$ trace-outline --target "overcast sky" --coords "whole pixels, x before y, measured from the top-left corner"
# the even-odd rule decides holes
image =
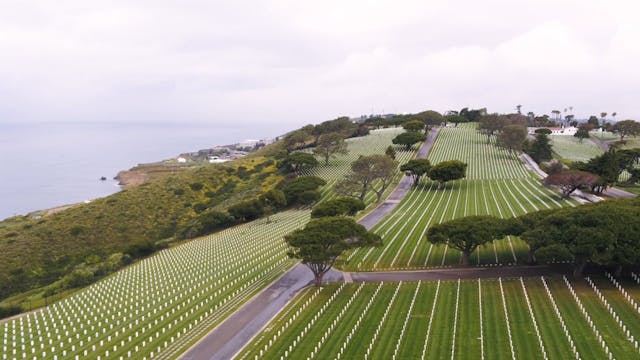
[[[326,1],[194,1],[0,0],[0,122],[85,121],[173,121],[248,124],[270,122],[295,125],[321,121],[342,115],[357,116],[374,112],[414,112],[426,109],[445,110],[465,107],[487,107],[490,111],[509,112],[522,103],[524,112],[544,113],[572,106],[577,117],[603,112],[618,112],[618,119],[640,118],[640,1],[590,0],[470,1]]]

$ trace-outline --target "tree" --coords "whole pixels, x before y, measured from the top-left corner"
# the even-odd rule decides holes
[[[342,154],[343,155],[348,153],[347,146],[343,136],[338,133],[328,133],[320,136],[317,142],[316,146],[313,151],[315,155],[324,158],[325,162],[325,166],[329,164],[329,159],[333,157],[337,157],[337,155]]]
[[[498,144],[507,148],[511,154],[512,152],[522,150],[522,147],[527,137],[527,130],[524,126],[516,125],[506,125],[502,130],[498,138]]]
[[[325,217],[312,220],[302,229],[298,229],[285,236],[285,240],[292,249],[287,255],[292,258],[298,259],[313,272],[315,286],[321,286],[323,277],[331,268],[339,257],[345,250],[356,247],[373,246],[378,246],[382,244],[382,240],[378,235],[368,232],[363,226],[356,223],[351,218],[337,217]]]
[[[284,146],[288,154],[297,149],[301,148],[308,142],[312,140],[312,137],[308,129],[304,128],[292,132],[285,136],[283,140]]]
[[[449,115],[445,116],[445,121],[448,122],[454,123],[456,127],[457,127],[459,123],[463,123],[468,121],[466,117],[462,115]],[[466,115],[469,112],[465,112]]]
[[[552,110],[551,113],[554,114],[554,117],[556,121],[559,121],[560,119],[561,111],[559,110]]]
[[[527,244],[529,248],[527,263],[532,264],[537,263],[536,255],[536,251],[540,249],[551,245],[555,243],[554,239],[549,238],[549,235],[540,230],[540,223],[548,216],[556,210],[543,210],[522,215],[516,218],[511,218],[505,221],[511,222],[507,232],[508,235],[517,236],[523,239]]]
[[[598,176],[598,181],[591,185],[592,192],[596,193],[600,193],[603,191],[609,186],[617,182],[622,172],[625,168],[625,165],[622,160],[621,153],[614,148],[610,148],[608,151],[601,155],[594,157],[585,163],[579,162],[573,163],[573,168],[581,171],[585,171],[594,174]]]
[[[467,164],[461,161],[457,160],[451,160],[447,161],[444,161],[432,166],[427,175],[433,180],[438,181],[442,185],[449,181],[461,179],[466,176],[466,172]]]
[[[266,213],[269,215],[277,211],[277,210],[285,208],[287,204],[286,196],[282,190],[278,189],[272,189],[260,195],[259,199],[262,203],[265,208]],[[269,222],[271,218],[267,217],[267,222]]]
[[[380,202],[382,195],[391,182],[396,172],[397,162],[384,155],[372,155],[368,156],[362,156],[351,164],[352,173],[347,175],[345,182],[351,186],[351,191],[355,188],[359,188],[359,194],[358,198],[363,201],[368,191],[373,190],[376,194],[377,198],[377,202]]]
[[[608,112],[601,112],[600,115],[602,123],[604,124],[606,119],[607,113]]]
[[[587,121],[587,124],[591,125],[594,129],[601,127],[598,119],[595,115],[591,115]]]
[[[428,173],[431,167],[431,162],[427,159],[412,159],[400,167],[400,170],[404,172],[409,176],[413,177],[413,186],[417,186],[422,176]]]
[[[598,181],[598,176],[589,172],[579,171],[567,171],[549,175],[544,181],[547,186],[557,186],[561,189],[562,193],[561,199],[566,199],[577,189],[583,186],[590,186]]]
[[[278,186],[284,193],[287,200],[287,204],[292,205],[307,205],[319,199],[320,195],[318,188],[325,185],[326,181],[316,176],[301,176],[289,181],[285,180]]]
[[[580,126],[574,135],[574,137],[578,138],[581,143],[584,139],[591,137],[590,136],[589,131],[590,125],[588,124],[584,124]]]
[[[285,158],[278,163],[278,168],[282,169],[285,172],[290,173],[292,172],[298,174],[303,170],[312,168],[318,166],[319,164],[316,158],[312,154],[303,152],[296,152],[286,156]]]
[[[342,197],[323,202],[315,206],[312,211],[311,216],[313,218],[321,217],[342,216],[348,215],[349,216],[353,216],[357,214],[357,212],[365,209],[365,203],[361,200],[350,197]]]
[[[500,219],[492,216],[468,216],[437,224],[428,229],[427,236],[428,241],[433,244],[446,244],[450,247],[462,252],[463,256],[463,265],[468,266],[470,256],[477,247],[505,236],[506,230],[504,222]]]
[[[507,122],[505,118],[497,114],[488,114],[490,115],[485,115],[480,118],[479,123],[479,130],[483,133],[487,135],[487,143],[489,143],[491,138],[494,134],[500,130],[505,126],[506,126]]]
[[[229,207],[227,211],[238,221],[249,221],[254,220],[264,215],[265,211],[264,207],[261,201],[257,199],[253,199],[244,201]]]
[[[528,146],[527,152],[531,157],[535,161],[539,163],[543,161],[547,161],[552,159],[552,146],[549,138],[546,133],[536,133],[534,141]],[[547,128],[543,130],[548,130]]]
[[[387,156],[394,160],[396,159],[396,152],[393,146],[389,145],[386,150],[385,153]]]
[[[521,114],[521,110],[522,106],[523,105],[520,104],[516,105],[516,109],[518,114]]]
[[[405,130],[409,132],[422,132],[425,128],[425,123],[419,120],[412,120],[406,122],[402,125]]]
[[[414,115],[417,118],[425,123],[427,130],[434,126],[436,126],[440,125],[443,121],[443,116],[438,112],[431,110],[427,110]]]
[[[640,135],[640,123],[633,120],[625,120],[617,122],[613,126],[613,132],[618,134],[620,137],[620,142],[624,141],[624,136],[635,136]]]
[[[422,133],[412,132],[406,132],[400,134],[393,139],[392,138],[392,143],[396,145],[401,145],[405,146],[405,151],[410,151],[414,144],[422,142],[426,140],[426,135]]]

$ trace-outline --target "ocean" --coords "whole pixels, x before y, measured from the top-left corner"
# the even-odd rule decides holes
[[[140,163],[153,162],[175,157],[179,154],[220,145],[235,143],[245,139],[258,139],[273,138],[291,130],[271,125],[244,127],[236,127],[197,123],[89,123],[76,123],[0,124],[0,219],[16,215],[23,215],[32,211],[81,202],[115,193],[121,189],[113,178],[120,170],[128,169]],[[99,181],[103,175],[108,181]]]

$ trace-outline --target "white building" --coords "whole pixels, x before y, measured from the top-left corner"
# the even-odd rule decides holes
[[[187,161],[187,159],[183,157],[178,157],[177,160],[178,163],[186,163]]]

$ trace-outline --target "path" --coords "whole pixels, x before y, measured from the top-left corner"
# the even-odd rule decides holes
[[[404,175],[394,190],[385,201],[365,217],[357,222],[369,230],[395,209],[411,188],[413,181],[411,177]],[[416,158],[426,158],[430,151],[441,128],[437,127],[431,130],[427,138],[419,150]]]
[[[597,145],[605,152],[607,152],[609,148],[610,144],[611,141],[604,141],[594,136],[592,136],[588,139],[590,140]]]

